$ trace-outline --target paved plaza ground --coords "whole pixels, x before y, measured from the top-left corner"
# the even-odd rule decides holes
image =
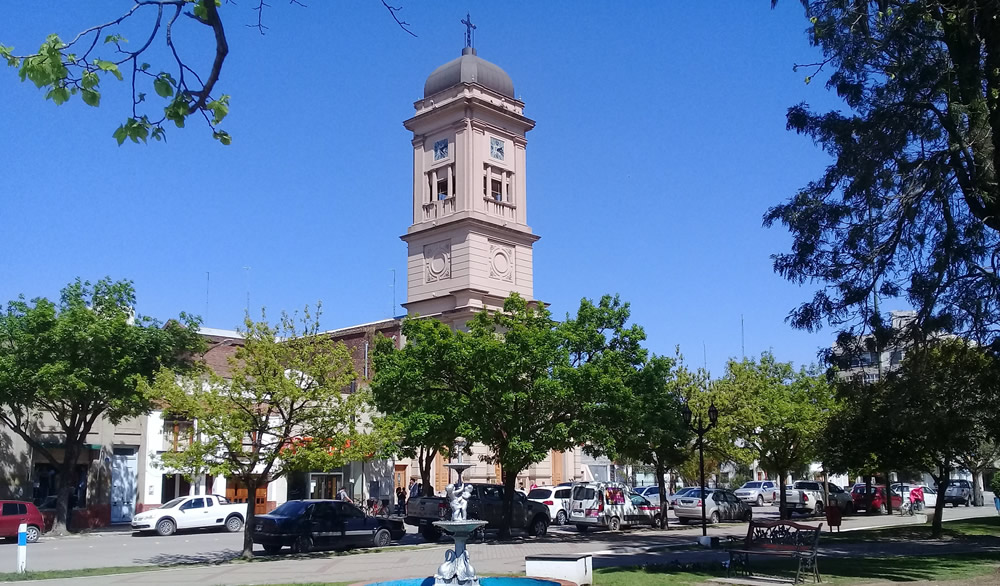
[[[386,579],[432,575],[450,543],[427,544],[411,533],[399,544],[378,552],[355,551],[344,555],[327,552],[304,556],[263,556],[254,562],[221,563],[238,556],[243,534],[193,533],[162,537],[133,537],[131,533],[110,531],[78,536],[46,538],[29,548],[29,571],[122,566],[166,566],[170,568],[147,572],[71,579],[76,586],[102,586],[116,584],[187,584],[210,585],[263,584],[303,581],[352,581]],[[545,539],[522,538],[509,543],[493,542],[470,544],[470,552],[478,572],[485,574],[522,573],[525,555],[552,553],[592,553],[595,567],[726,560],[725,552],[689,548],[701,531],[699,527],[674,527],[669,531],[639,530],[614,533],[603,531],[580,534],[573,528],[553,528]],[[839,543],[832,539],[824,545],[821,539],[821,556],[855,556],[934,555],[969,552],[969,546],[959,543],[889,543],[880,545]],[[844,530],[917,523],[918,518],[891,516],[845,518]],[[945,520],[997,515],[993,507],[949,508],[945,509]],[[745,536],[746,524],[726,524],[708,528],[713,536]],[[15,547],[0,544],[0,572],[13,570]],[[755,510],[758,519],[775,515],[771,506]]]

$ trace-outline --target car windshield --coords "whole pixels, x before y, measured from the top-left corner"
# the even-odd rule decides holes
[[[551,493],[551,489],[536,489],[538,488],[532,490],[527,494],[527,498],[532,499],[545,499],[550,497]]]
[[[694,488],[696,489],[690,489],[687,493],[682,496],[692,498],[702,498],[706,492],[709,493],[712,491],[707,491],[700,489]]]
[[[293,517],[300,516],[308,505],[308,503],[301,501],[287,501],[273,510],[269,515],[285,517]]]
[[[747,482],[741,487],[743,488],[752,489],[761,488],[762,484],[761,482]]]
[[[178,497],[164,504],[159,508],[163,509],[167,509],[176,507],[180,503],[186,499],[186,497]]]

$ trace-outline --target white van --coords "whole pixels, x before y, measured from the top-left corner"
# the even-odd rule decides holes
[[[615,532],[622,527],[654,524],[653,511],[654,507],[640,507],[635,504],[631,489],[627,485],[619,483],[592,482],[573,484],[570,521],[581,533],[592,527],[605,527]],[[647,505],[650,505],[643,496],[635,495]]]

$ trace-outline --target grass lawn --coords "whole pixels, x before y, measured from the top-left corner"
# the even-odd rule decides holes
[[[22,574],[14,573],[0,573],[0,582],[52,579],[60,579],[80,577],[143,572],[161,569],[154,566],[122,566],[118,567],[107,567],[66,570],[30,571]]]
[[[993,574],[999,577],[1000,554],[970,554],[965,555],[922,557],[819,559],[819,567],[824,583],[836,585],[859,584],[876,581],[905,582],[922,581],[967,580]],[[595,584],[602,586],[681,586],[703,584],[710,578],[725,576],[725,569],[680,569],[669,566],[650,566],[641,568],[631,567],[605,568],[595,570]],[[758,562],[753,565],[756,574],[789,578],[794,576],[795,565],[790,559],[783,562]]]
[[[855,542],[918,541],[931,539],[931,522],[924,524],[888,527],[838,533],[832,533],[824,531],[820,539],[820,544],[832,542]],[[972,540],[984,538],[1000,538],[1000,516],[977,518],[942,522],[942,540]]]

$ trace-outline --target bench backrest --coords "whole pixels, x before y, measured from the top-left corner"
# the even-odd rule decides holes
[[[822,524],[815,526],[801,524],[788,521],[755,521],[750,522],[745,543],[745,547],[752,548],[791,551],[812,551],[816,549],[821,532]]]

